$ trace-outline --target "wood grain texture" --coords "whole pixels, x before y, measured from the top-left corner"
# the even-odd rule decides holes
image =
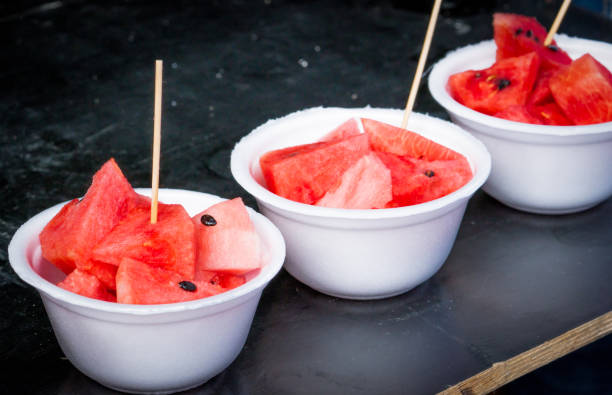
[[[487,394],[524,375],[611,333],[612,329],[612,310],[602,315],[561,335],[502,362],[496,362],[489,368],[439,393],[439,395],[470,395]]]

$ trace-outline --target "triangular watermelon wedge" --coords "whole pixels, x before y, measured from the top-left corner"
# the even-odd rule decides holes
[[[141,261],[153,266],[176,272],[186,279],[194,279],[195,245],[195,228],[190,217],[181,205],[159,203],[158,208],[158,219],[156,224],[150,224],[150,208],[133,209],[126,218],[115,227],[93,250],[91,259],[94,263],[100,262],[110,265],[118,266],[123,258],[127,257]]]
[[[351,137],[356,136],[361,133],[358,125],[359,119],[355,118],[351,118],[346,121],[324,136],[320,141],[327,142],[341,140]]]
[[[549,84],[554,99],[565,115],[568,118],[578,125],[592,124],[612,121],[612,74],[600,63],[589,54],[585,54],[572,62],[570,66],[560,71],[551,77]]]
[[[74,200],[68,203],[44,229],[39,236],[44,257],[66,273],[70,272],[76,267],[82,270],[91,270],[89,256],[95,245],[111,231],[119,222],[125,218],[130,208],[140,206],[145,200],[134,191],[114,160],[110,159],[95,174],[91,185],[81,201]]]
[[[226,291],[221,285],[203,281],[188,279],[173,271],[169,271],[158,267],[153,267],[145,263],[129,258],[124,258],[120,262],[116,277],[117,287],[117,302],[129,304],[162,304],[189,301],[214,295]]]
[[[271,192],[288,199],[307,204],[313,204],[317,201],[328,191],[336,188],[339,184],[342,174],[360,158],[369,152],[368,138],[363,133],[345,139],[301,145],[268,152],[260,158],[260,165],[268,188]]]
[[[547,31],[535,18],[516,14],[504,13],[495,13],[493,17],[494,39],[497,46],[496,59],[499,60],[524,55],[531,52],[535,52],[539,57],[543,69],[555,69],[563,65],[570,65],[571,59],[567,53],[557,46],[557,43],[553,40],[550,46],[544,46],[543,43],[547,35]]]
[[[456,159],[463,156],[462,155],[419,134],[382,122],[370,119],[362,119],[364,130],[369,139],[370,145],[374,151],[386,152],[402,156],[407,156],[429,160],[441,160]]]
[[[195,268],[195,280],[203,280],[209,276],[208,272],[215,271],[237,275],[243,274],[261,268],[261,243],[246,208],[240,197],[215,204],[192,218],[196,231],[196,238],[197,254]]]
[[[460,103],[474,110],[490,115],[500,112],[511,106],[520,106],[525,105],[538,74],[539,59],[535,52],[524,55],[499,60],[489,68],[481,70],[469,70],[451,75],[448,82],[448,89],[452,97]]]

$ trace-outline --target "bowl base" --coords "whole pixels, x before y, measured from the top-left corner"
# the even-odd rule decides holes
[[[535,214],[550,215],[560,215],[576,213],[587,210],[595,206],[601,202],[591,203],[586,205],[568,208],[554,209],[541,208],[537,207],[519,205],[506,202],[493,196],[497,200],[503,204],[514,209],[521,211]]]
[[[202,381],[195,384],[184,387],[180,387],[175,389],[171,389],[159,391],[140,391],[128,389],[100,383],[101,384],[106,387],[120,392],[134,394],[143,394],[160,395],[171,394],[186,391],[200,386],[210,380],[208,379],[203,381]]]

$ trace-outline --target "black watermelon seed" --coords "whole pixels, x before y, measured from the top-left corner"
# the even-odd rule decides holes
[[[515,35],[519,35],[523,33],[523,29],[522,28],[518,28],[515,32]]]
[[[534,35],[533,34],[532,30],[527,30],[526,32],[526,36],[529,38],[530,38]]]
[[[196,285],[193,283],[189,281],[182,281],[177,284],[183,289],[183,290],[191,292],[195,292],[197,289]]]
[[[547,46],[548,49],[554,52],[558,52],[559,50],[559,48],[554,45],[553,46],[552,44]]]
[[[507,87],[511,85],[511,81],[506,79],[499,79],[497,82],[497,86],[498,90],[502,90]]]
[[[210,216],[212,215],[205,214],[201,216],[201,223],[206,226],[213,226],[217,224],[217,222],[214,217]]]
[[[477,72],[475,75],[475,78],[480,78],[481,77],[481,73]]]
[[[430,170],[426,170],[424,173],[424,175],[430,178],[434,176],[435,175],[434,171]]]
[[[539,43],[540,40],[539,39],[537,36],[534,36],[534,38],[535,42]]]

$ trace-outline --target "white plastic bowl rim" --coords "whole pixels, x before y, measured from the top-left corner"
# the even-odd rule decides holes
[[[429,77],[428,83],[430,92],[436,101],[450,112],[477,123],[486,123],[490,126],[521,133],[560,136],[570,136],[606,133],[612,131],[612,122],[584,125],[555,126],[551,125],[538,125],[512,121],[487,115],[471,109],[453,99],[447,90],[448,77],[452,74],[470,69],[482,69],[488,67],[494,63],[496,46],[493,40],[487,40],[479,43],[466,46],[453,50],[435,64]],[[602,58],[601,54],[612,54],[612,45],[604,42],[567,36],[563,34],[559,34],[554,37],[558,45],[567,52],[574,59],[588,52],[592,53],[596,59],[610,68],[610,60]],[[464,69],[456,69],[456,63],[465,59],[471,59],[475,65]]]
[[[441,119],[418,113],[411,113],[407,129],[419,133],[418,128],[411,126],[420,122],[434,122],[443,125],[462,140],[468,142],[480,155],[480,168],[476,168],[474,162],[468,157],[474,174],[471,180],[459,189],[438,199],[415,205],[394,208],[374,209],[351,209],[333,208],[310,205],[290,200],[277,195],[258,183],[250,173],[252,162],[266,152],[251,152],[250,143],[268,132],[268,128],[276,123],[303,117],[306,119],[320,111],[337,111],[346,112],[346,119],[353,117],[371,118],[376,119],[382,113],[401,115],[403,110],[367,107],[360,108],[315,107],[295,112],[279,118],[270,120],[256,128],[237,143],[232,153],[231,160],[231,170],[238,183],[256,198],[274,207],[298,214],[313,217],[338,218],[352,220],[378,220],[392,218],[400,218],[435,212],[442,208],[452,206],[458,202],[469,198],[484,184],[491,170],[491,161],[490,156],[484,144],[455,124]]]
[[[284,255],[285,247],[283,239],[277,228],[264,216],[247,207],[251,217],[257,216],[256,221],[264,225],[267,233],[273,235],[274,239],[280,241],[279,246],[271,246],[275,253],[270,255],[273,259],[268,262],[256,275],[244,284],[231,290],[215,295],[200,299],[185,302],[150,305],[143,305],[123,304],[103,301],[82,296],[59,287],[40,276],[30,265],[27,252],[31,247],[32,242],[26,230],[32,228],[38,228],[38,234],[48,222],[59,210],[67,202],[63,202],[47,209],[34,216],[20,227],[11,240],[8,250],[10,263],[14,270],[22,280],[54,299],[76,306],[117,314],[140,315],[153,315],[184,311],[191,311],[222,304],[239,299],[265,286],[280,270],[284,261]],[[178,203],[177,196],[188,194],[194,197],[200,197],[211,205],[227,199],[205,193],[176,189],[159,189],[159,200],[169,203]],[[145,188],[135,188],[137,192],[146,195],[151,196],[151,189]],[[208,206],[204,205],[202,211]]]

